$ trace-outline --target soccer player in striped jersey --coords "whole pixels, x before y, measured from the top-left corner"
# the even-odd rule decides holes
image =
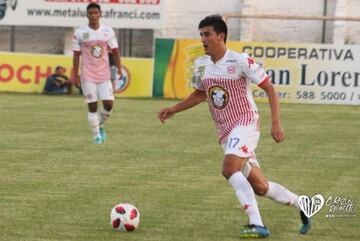
[[[112,112],[114,99],[113,90],[110,74],[110,70],[108,52],[110,49],[119,74],[121,77],[121,65],[117,39],[112,28],[108,26],[100,24],[101,10],[100,6],[96,3],[90,3],[87,7],[87,15],[89,23],[76,29],[73,39],[73,65],[75,81],[78,86],[80,85],[79,68],[81,55],[81,85],[84,97],[88,107],[88,121],[93,134],[93,144],[102,144],[107,138],[103,123],[108,119]],[[98,99],[102,100],[103,106],[103,110],[98,113],[97,103]]]
[[[216,126],[220,143],[224,150],[224,156],[222,173],[233,188],[238,199],[249,219],[249,223],[241,230],[240,237],[244,238],[265,237],[269,236],[270,232],[264,225],[260,215],[255,195],[265,196],[279,203],[300,208],[297,202],[298,196],[279,184],[267,180],[262,173],[255,155],[255,151],[259,138],[259,114],[250,89],[250,83],[256,84],[267,93],[271,112],[271,119],[272,123],[271,134],[275,142],[279,143],[283,141],[285,137],[280,118],[279,103],[277,93],[264,69],[246,54],[241,54],[226,48],[227,27],[221,16],[213,15],[205,18],[199,24],[199,28],[201,39],[206,55],[195,60],[193,80],[194,91],[186,99],[171,107],[159,110],[158,117],[162,123],[177,113],[185,110],[207,100],[211,114]],[[300,211],[302,222],[300,233],[306,234],[310,228],[310,220]]]

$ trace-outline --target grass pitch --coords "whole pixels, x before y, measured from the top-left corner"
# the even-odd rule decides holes
[[[0,241],[74,241],[151,240],[186,241],[239,240],[239,228],[248,221],[230,186],[220,174],[223,155],[222,148],[218,145],[214,127],[205,103],[185,112],[180,113],[163,125],[157,119],[156,114],[159,109],[176,103],[176,101],[144,99],[117,99],[113,115],[106,124],[109,140],[103,145],[96,146],[92,144],[85,105],[80,96],[49,96],[0,93],[1,126],[0,155]],[[360,208],[360,167],[360,106],[308,105],[282,104],[282,118],[287,138],[284,143],[275,144],[269,134],[269,112],[267,104],[258,104],[261,113],[262,135],[257,151],[258,158],[265,174],[269,179],[280,183],[297,193],[311,195],[321,193],[325,199],[337,196],[353,199],[356,208]],[[274,203],[270,200],[258,197],[258,201],[263,220],[271,232],[270,240],[359,240],[360,212],[356,211],[357,218],[326,218],[330,208],[326,206],[313,218],[313,227],[309,235],[304,236],[298,235],[299,221],[297,210]],[[132,233],[121,233],[113,231],[109,222],[110,209],[119,202],[128,202],[137,206],[141,214],[140,228]]]

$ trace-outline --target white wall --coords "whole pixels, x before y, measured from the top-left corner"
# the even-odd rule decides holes
[[[346,25],[346,42],[350,44],[356,44],[354,43],[360,44],[360,22],[347,22]],[[354,16],[359,17],[360,15],[360,1],[358,0],[347,0],[347,15],[350,16]]]
[[[312,16],[322,16],[324,9],[324,0],[166,0],[166,19],[167,23],[165,29],[155,31],[155,37],[174,38],[199,38],[198,27],[199,21],[209,14],[239,13],[246,14],[270,14]],[[247,19],[228,19],[229,40],[284,42],[299,42],[322,43],[323,21],[274,20]],[[71,54],[71,40],[72,28],[43,27],[25,27],[17,26],[16,31],[16,51],[21,52],[46,53],[66,53]],[[360,44],[360,22],[327,21],[325,27],[326,31],[325,38],[325,43],[337,43]],[[327,0],[328,4],[327,11],[328,16],[349,16],[360,17],[360,0]],[[153,38],[150,30],[139,30],[139,32],[134,32],[133,51],[137,57],[152,56]],[[0,26],[0,51],[10,51],[10,26]]]
[[[252,19],[252,35],[250,39],[245,35],[240,36],[240,38],[244,37],[246,39],[258,41],[265,41],[276,42],[280,41],[285,42],[321,42],[321,35],[322,21],[309,21],[285,20]],[[284,1],[276,0],[270,1],[255,0],[247,2],[252,2],[253,6],[253,14],[258,15],[274,14],[277,15],[305,15],[318,16],[322,15],[323,9],[323,1],[321,0],[308,1],[290,0]]]
[[[196,38],[199,36],[198,27],[198,23],[206,16],[212,14],[223,14],[230,11],[240,11],[242,4],[243,0],[166,0],[166,20],[167,24],[165,29],[160,31],[156,31],[156,37],[188,38]],[[239,29],[234,29],[235,31],[239,32]]]
[[[165,29],[161,31],[156,31],[155,37],[184,38],[198,38],[198,32],[197,28],[199,21],[207,15],[218,13],[222,14],[229,13],[253,14],[258,15],[266,14],[310,16],[323,16],[324,10],[324,0],[221,0],[167,0],[166,8],[167,10],[167,24]],[[229,39],[233,40],[256,41],[285,42],[304,42],[321,43],[323,36],[323,21],[313,20],[278,20],[256,19],[237,19],[233,18],[228,20],[229,32]],[[325,28],[325,43],[343,43],[360,44],[360,22],[326,21]],[[327,7],[326,11],[328,16],[352,16],[359,17],[360,7],[360,0],[327,0]]]

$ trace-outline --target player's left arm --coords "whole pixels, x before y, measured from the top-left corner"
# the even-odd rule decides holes
[[[271,134],[274,140],[278,143],[284,140],[285,136],[280,117],[280,106],[278,98],[277,92],[275,88],[268,77],[258,85],[261,89],[262,89],[267,93],[271,112],[272,127],[271,128]]]
[[[272,125],[271,130],[271,134],[274,140],[278,143],[284,140],[285,137],[281,122],[280,115],[280,107],[277,93],[268,76],[263,68],[260,64],[256,63],[254,59],[250,58],[246,53],[241,56],[240,63],[242,68],[247,78],[253,83],[257,85],[261,88],[266,92],[268,96],[271,113]]]
[[[117,69],[118,74],[120,77],[120,78],[122,77],[121,64],[120,52],[118,42],[115,35],[114,31],[111,27],[110,29],[110,33],[111,35],[109,40],[108,41],[108,45],[111,50],[113,59]]]
[[[119,78],[123,77],[122,76],[121,65],[121,60],[119,48],[115,48],[111,50],[112,52],[112,56],[115,64],[117,68],[118,75],[120,76]]]

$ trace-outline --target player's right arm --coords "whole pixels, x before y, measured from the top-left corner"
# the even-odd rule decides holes
[[[81,39],[78,34],[79,30],[78,28],[74,33],[73,38],[72,51],[73,49],[73,70],[74,82],[77,87],[80,87],[81,83],[80,84],[79,69],[80,62],[81,48]]]
[[[158,117],[163,124],[166,120],[170,118],[177,113],[185,110],[195,106],[202,102],[206,99],[206,95],[204,91],[195,89],[186,99],[171,107],[163,109],[158,112]]]
[[[73,69],[74,79],[75,85],[79,87],[82,84],[80,83],[79,70],[80,58],[81,52],[75,51],[73,53]]]

